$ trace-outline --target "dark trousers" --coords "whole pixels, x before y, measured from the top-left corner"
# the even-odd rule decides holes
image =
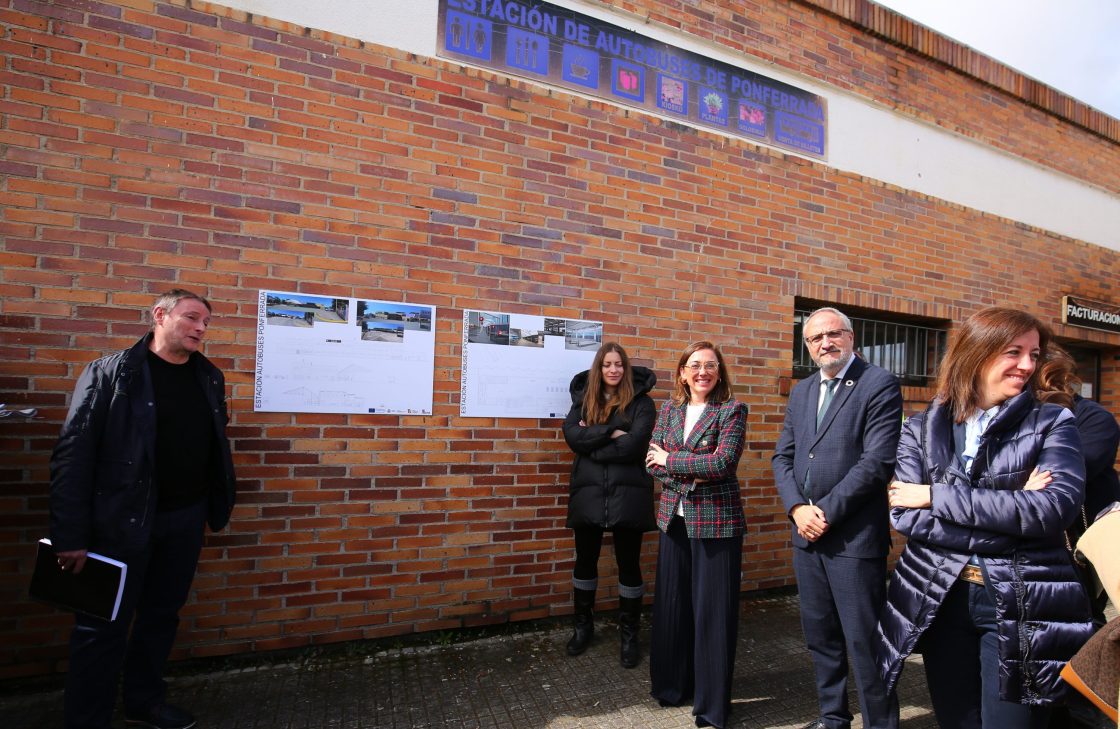
[[[163,678],[164,669],[173,645],[179,621],[178,612],[187,600],[201,550],[205,524],[206,502],[194,506],[156,514],[147,551],[123,558],[127,565],[126,585],[117,619],[111,622],[77,614],[70,641],[70,660],[65,692],[65,724],[68,729],[109,729],[122,665],[124,669],[124,701],[126,714],[143,714],[151,705],[162,701],[166,688]]]
[[[872,646],[880,613],[885,603],[886,563],[882,558],[865,559],[822,554],[815,550],[795,548],[793,562],[799,590],[802,627],[814,667],[821,717],[829,729],[847,729],[853,718],[848,705],[847,685],[849,658],[854,669],[864,727],[871,729],[896,729],[899,721],[899,709],[896,695],[887,693],[879,673]]]
[[[958,580],[949,591],[933,622],[922,638],[923,660],[933,708],[938,724],[945,729],[1000,729],[1004,727],[1019,729],[1041,729],[1048,724],[1049,709],[1000,700],[999,694],[999,651],[995,608],[987,587]]]
[[[664,705],[679,705],[693,699],[693,715],[716,727],[725,727],[730,709],[730,698],[737,639],[743,536],[715,539],[689,539],[683,520],[674,516],[667,531],[660,534],[650,651],[651,695]]]
[[[642,531],[618,528],[612,531],[619,584],[640,590],[643,583],[640,566]],[[581,586],[597,581],[598,565],[604,533],[603,529],[592,527],[581,527],[574,530],[576,553],[576,562],[573,575],[578,587],[582,589],[595,589]]]

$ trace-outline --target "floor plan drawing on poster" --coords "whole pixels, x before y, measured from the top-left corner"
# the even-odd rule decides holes
[[[574,375],[589,368],[602,341],[603,323],[526,315],[464,310],[460,415],[464,417],[506,417],[561,418],[566,416],[571,406],[569,384]]]
[[[254,408],[258,411],[279,412],[431,414],[433,399],[435,307],[425,305],[260,290],[258,304],[256,373],[254,385]]]

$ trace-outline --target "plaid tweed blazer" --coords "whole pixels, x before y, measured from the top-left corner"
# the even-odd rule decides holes
[[[708,403],[686,441],[683,436],[686,406],[667,402],[662,408],[651,439],[669,453],[665,466],[652,466],[647,470],[662,486],[657,521],[660,529],[667,530],[679,503],[683,503],[684,520],[689,538],[727,538],[745,533],[745,521],[736,471],[743,449],[748,408],[745,404],[733,400],[720,404]]]

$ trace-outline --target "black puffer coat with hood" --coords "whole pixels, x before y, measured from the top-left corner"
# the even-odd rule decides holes
[[[563,434],[568,445],[576,455],[571,474],[567,528],[596,527],[606,529],[620,528],[647,531],[655,530],[653,483],[643,464],[656,419],[656,407],[648,394],[656,383],[656,375],[645,367],[633,366],[632,371],[635,396],[624,412],[615,411],[606,424],[579,426],[584,416],[582,404],[589,377],[589,371],[580,372],[571,380],[570,389],[573,405],[563,424]],[[616,438],[610,437],[615,430],[624,430],[627,434]]]

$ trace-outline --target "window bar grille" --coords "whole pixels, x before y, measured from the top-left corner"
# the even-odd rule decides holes
[[[932,385],[937,365],[944,351],[947,334],[944,329],[900,322],[869,319],[852,318],[856,349],[871,362],[891,371],[908,384],[923,385]],[[813,371],[815,365],[803,342],[805,320],[810,312],[806,310],[796,310],[795,315],[794,367],[796,376],[804,376]]]

